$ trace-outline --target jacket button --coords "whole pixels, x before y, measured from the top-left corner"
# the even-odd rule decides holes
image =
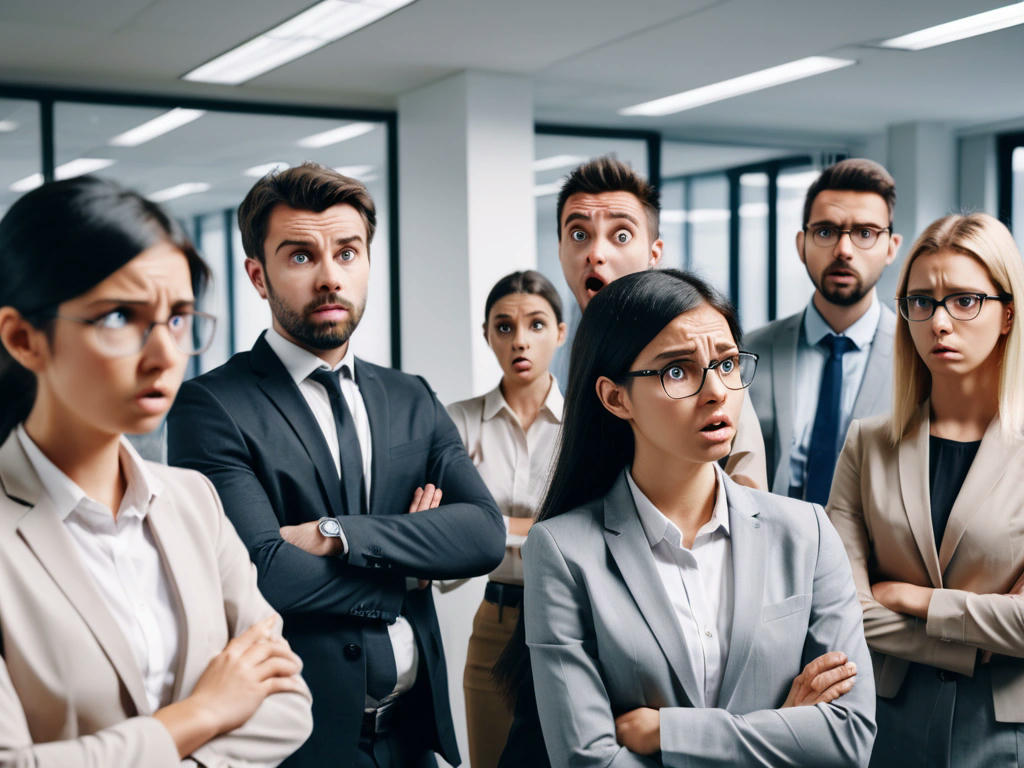
[[[362,652],[360,646],[354,643],[348,643],[343,648],[343,654],[347,660],[353,661],[360,658]]]

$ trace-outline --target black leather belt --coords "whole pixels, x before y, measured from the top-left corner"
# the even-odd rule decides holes
[[[360,739],[366,741],[372,741],[389,733],[397,722],[396,717],[401,697],[396,697],[382,702],[374,709],[365,710],[363,714]]]
[[[507,606],[514,607],[520,606],[523,600],[524,586],[492,581],[488,581],[485,588],[484,600],[498,606],[498,620],[502,622],[503,607]]]

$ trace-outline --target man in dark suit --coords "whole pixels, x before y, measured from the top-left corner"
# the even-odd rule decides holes
[[[354,359],[348,341],[366,306],[370,246],[376,224],[374,204],[361,183],[311,163],[260,179],[238,209],[248,276],[272,309],[273,323],[249,352],[237,354],[221,367],[184,384],[169,418],[169,462],[201,470],[214,482],[230,517],[257,567],[261,591],[284,618],[284,633],[304,662],[304,675],[313,693],[314,734],[285,766],[411,768],[436,765],[434,751],[456,766],[460,762],[451,719],[441,637],[428,580],[489,573],[503,557],[505,533],[498,510],[472,464],[449,417],[423,379]]]

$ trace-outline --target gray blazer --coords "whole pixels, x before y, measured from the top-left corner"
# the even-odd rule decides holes
[[[874,683],[851,571],[840,540],[820,507],[746,488],[717,473],[728,502],[734,570],[734,612],[732,634],[717,708],[704,707],[702,681],[697,680],[684,648],[684,641],[623,474],[605,497],[533,526],[525,547],[525,624],[541,723],[551,765],[577,768],[655,766],[866,766],[874,738]],[[843,650],[858,667],[858,680],[852,691],[831,704],[781,709],[794,677],[813,659],[829,650]],[[614,717],[641,706],[661,709],[661,748],[660,759],[631,753],[616,742]]]
[[[759,418],[765,444],[770,488],[774,493],[787,494],[790,487],[790,448],[793,438],[793,390],[797,372],[797,348],[804,315],[802,311],[787,317],[777,320],[747,335],[744,340],[744,348],[759,355],[757,374],[749,389],[751,401]],[[855,401],[852,420],[890,412],[892,397],[892,354],[896,314],[883,305],[859,392]]]

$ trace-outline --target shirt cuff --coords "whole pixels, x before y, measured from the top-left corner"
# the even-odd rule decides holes
[[[966,600],[968,593],[962,590],[944,589],[935,589],[932,593],[928,609],[926,625],[926,635],[947,642],[965,643],[966,627]]]

